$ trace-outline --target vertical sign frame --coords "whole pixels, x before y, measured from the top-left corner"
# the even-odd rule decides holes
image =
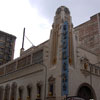
[[[69,63],[68,58],[69,60],[68,51],[68,23],[66,20],[62,26],[62,39],[61,37],[62,45],[62,70],[61,83],[61,91],[62,95],[61,93],[62,96],[67,96],[68,94],[68,67]]]

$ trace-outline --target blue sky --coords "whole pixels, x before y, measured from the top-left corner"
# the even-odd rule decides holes
[[[31,40],[34,45],[37,45],[46,40],[49,39],[50,31],[53,21],[53,20],[55,13],[56,9],[60,6],[63,5],[69,8],[69,9],[71,13],[73,25],[76,26],[83,23],[88,20],[89,20],[90,16],[94,15],[95,14],[100,12],[100,0],[0,0],[0,30],[7,32],[16,36],[17,37],[16,41],[15,52],[15,58],[19,56],[19,54],[21,46],[23,32],[23,28],[26,27],[26,36]],[[26,38],[25,40],[25,49],[26,49],[32,46],[27,40]]]

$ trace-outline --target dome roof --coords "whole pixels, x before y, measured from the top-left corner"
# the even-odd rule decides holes
[[[57,9],[56,14],[60,14],[62,10],[63,11],[67,14],[70,14],[70,12],[68,8],[64,6],[61,6]]]

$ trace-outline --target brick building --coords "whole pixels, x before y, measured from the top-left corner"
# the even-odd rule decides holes
[[[83,47],[84,48],[90,50],[95,53],[98,54],[100,54],[100,13],[97,14],[92,16],[89,21],[86,22],[74,28],[74,33],[77,34],[79,43],[79,45],[82,45]]]

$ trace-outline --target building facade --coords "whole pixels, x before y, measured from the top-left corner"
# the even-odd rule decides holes
[[[0,31],[0,65],[7,63],[9,61],[13,60],[14,54],[15,41],[16,37],[7,33],[6,33],[2,31]]]
[[[100,47],[100,41],[99,43],[100,37],[100,14],[97,14],[91,17],[91,19],[85,23],[74,28],[72,22],[72,18],[71,18],[69,9],[63,6],[62,6],[57,9],[54,19],[54,22],[53,22],[49,40],[35,47],[30,48],[29,50],[23,51],[22,55],[18,58],[9,62],[6,64],[1,66],[0,69],[0,100],[34,100],[64,100],[69,96],[76,96],[84,98],[85,100],[89,100],[91,99],[96,100],[100,100],[100,95],[99,93],[100,89],[100,85],[98,84],[100,81],[100,53],[98,48]]]

